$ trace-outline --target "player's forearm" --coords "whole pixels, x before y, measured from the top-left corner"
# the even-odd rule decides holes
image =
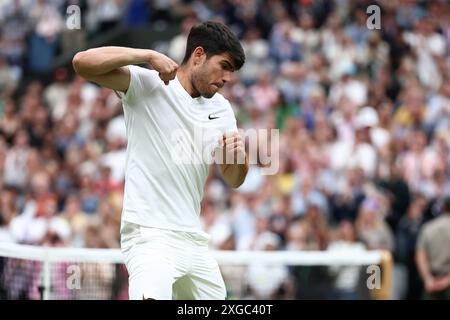
[[[155,52],[152,50],[121,47],[99,47],[80,52],[75,55],[73,59],[73,65],[76,72],[83,77],[96,76],[105,74],[120,67],[132,64],[150,63]]]
[[[230,187],[234,188],[238,188],[245,180],[249,168],[247,160],[247,158],[244,164],[228,164],[224,165],[223,172],[222,174],[225,181]]]

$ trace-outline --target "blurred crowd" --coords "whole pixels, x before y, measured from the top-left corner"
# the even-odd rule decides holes
[[[0,88],[5,87],[12,91],[24,75],[39,76],[46,75],[51,71],[56,57],[74,53],[84,48],[89,41],[117,27],[135,27],[147,25],[159,16],[161,6],[170,5],[170,0],[155,1],[143,0],[0,0],[0,67],[4,73]],[[181,10],[178,16],[182,15],[185,10]]]
[[[211,234],[211,248],[229,250],[354,250],[355,254],[364,250],[383,249],[391,252],[395,260],[393,298],[422,298],[423,284],[415,260],[416,243],[424,225],[442,215],[442,200],[449,194],[450,98],[450,6],[447,1],[396,0],[379,2],[342,0],[328,1],[236,0],[214,1],[154,1],[150,7],[146,1],[99,1],[85,2],[87,9],[93,4],[119,10],[115,21],[119,20],[122,8],[142,8],[129,11],[129,20],[163,26],[183,17],[179,35],[167,41],[164,52],[178,62],[182,60],[188,31],[195,22],[211,19],[225,22],[240,36],[246,55],[246,64],[221,91],[232,103],[240,128],[280,129],[280,166],[277,175],[263,175],[264,164],[252,165],[244,185],[236,190],[229,190],[213,167],[206,186],[201,218],[204,230]],[[0,236],[0,241],[47,245],[99,248],[118,248],[125,161],[126,135],[121,103],[115,92],[92,85],[63,68],[55,70],[53,82],[45,86],[37,78],[17,97],[15,89],[23,69],[24,43],[27,23],[15,28],[19,14],[30,14],[41,5],[56,8],[71,1],[17,1],[0,1],[0,6],[23,4],[20,11],[0,10]],[[262,298],[284,297],[297,289],[290,286],[305,276],[305,271],[279,266],[266,267],[256,264],[248,267],[246,296]],[[317,280],[327,278],[334,282],[333,298],[354,298],[360,270],[348,267],[308,271]],[[381,9],[381,29],[370,30],[367,26],[367,6],[377,3]],[[295,292],[293,296],[302,297],[302,292]]]

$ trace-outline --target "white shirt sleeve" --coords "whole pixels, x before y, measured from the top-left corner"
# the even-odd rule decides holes
[[[130,82],[128,90],[125,94],[119,93],[123,101],[128,103],[131,106],[136,99],[141,99],[146,96],[147,96],[159,85],[161,85],[162,81],[159,77],[156,71],[133,65],[128,66],[130,73]]]
[[[231,105],[226,99],[225,102],[227,110],[226,116],[224,120],[223,129],[223,133],[236,132],[238,131],[237,126],[237,122]]]

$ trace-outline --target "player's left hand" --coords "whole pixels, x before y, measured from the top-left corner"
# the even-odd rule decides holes
[[[223,163],[228,164],[237,164],[235,163],[241,164],[245,162],[245,147],[244,142],[242,138],[238,132],[231,132],[223,135],[221,139],[219,139],[219,144],[223,149],[223,157],[224,155]]]

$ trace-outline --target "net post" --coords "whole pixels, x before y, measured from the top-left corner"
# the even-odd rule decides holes
[[[43,277],[42,281],[43,285],[43,290],[42,299],[45,300],[49,300],[50,298],[51,275],[50,272],[51,272],[50,267],[49,253],[48,249],[45,249],[44,253],[43,266],[43,272],[42,277]]]
[[[381,289],[376,289],[372,291],[373,297],[377,300],[386,300],[390,299],[392,290],[392,284],[393,264],[393,260],[391,252],[387,250],[383,250],[381,253],[381,258],[380,265],[382,273],[381,282]]]

